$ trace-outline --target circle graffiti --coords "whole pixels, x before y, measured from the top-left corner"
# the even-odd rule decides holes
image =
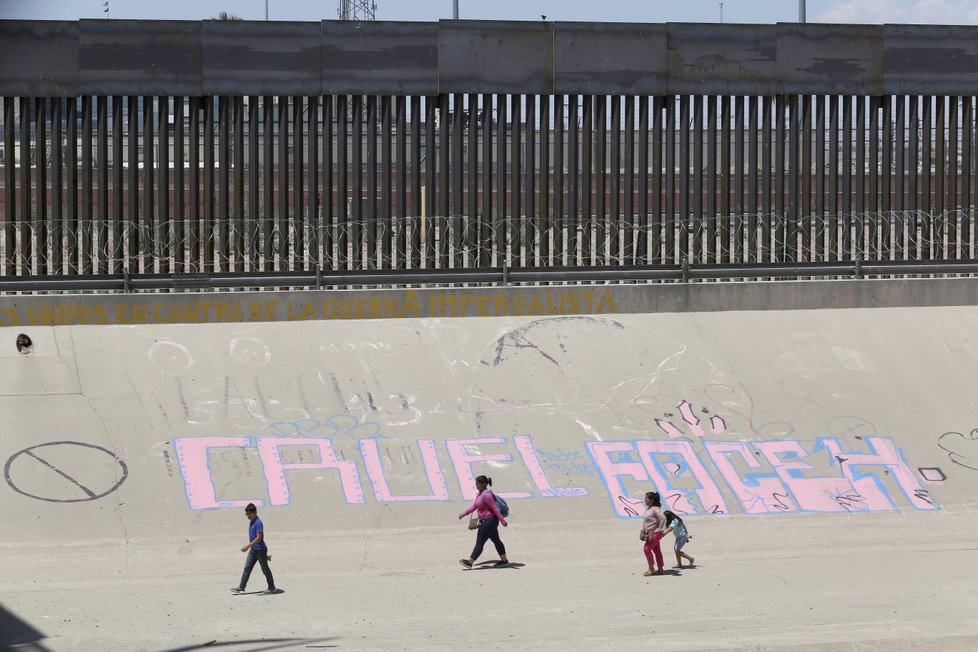
[[[45,443],[26,448],[12,455],[7,461],[4,468],[4,477],[8,485],[18,493],[41,501],[62,503],[85,502],[99,499],[118,489],[128,476],[128,468],[124,461],[108,449],[93,444],[71,441],[58,441]]]

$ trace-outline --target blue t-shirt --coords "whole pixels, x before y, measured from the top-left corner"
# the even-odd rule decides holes
[[[252,550],[259,551],[265,551],[267,548],[264,539],[263,528],[263,524],[260,518],[256,518],[255,520],[250,522],[248,531],[249,533],[249,542],[254,540],[258,532],[262,533],[262,540],[253,546],[252,545]]]

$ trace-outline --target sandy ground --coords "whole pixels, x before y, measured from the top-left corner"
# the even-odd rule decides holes
[[[802,515],[764,518],[736,517],[689,522],[695,536],[686,548],[698,559],[695,567],[648,579],[634,524],[619,521],[526,523],[517,518],[503,533],[513,565],[502,569],[488,564],[466,571],[455,561],[468,553],[472,537],[462,524],[370,532],[275,533],[273,518],[267,518],[276,582],[286,592],[278,596],[231,595],[243,559],[235,541],[201,536],[187,553],[153,541],[135,541],[127,545],[70,545],[32,551],[3,546],[4,607],[44,633],[43,650],[193,650],[440,649],[487,648],[545,650],[572,647],[588,649],[895,649],[972,650],[978,642],[978,568],[974,538],[978,516],[953,518],[936,514],[855,515],[827,528],[823,518]],[[248,590],[263,589],[263,578],[256,569]],[[480,562],[497,558],[488,550]]]

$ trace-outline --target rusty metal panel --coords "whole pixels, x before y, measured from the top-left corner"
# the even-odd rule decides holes
[[[668,92],[674,94],[775,95],[781,91],[777,53],[778,26],[772,25],[671,24],[667,25],[668,37]]]
[[[324,93],[400,94],[434,95],[438,93],[438,27],[437,23],[377,22],[354,22],[329,20],[321,22],[321,85]]]
[[[883,91],[883,30],[881,26],[865,25],[820,25],[789,23],[778,24],[777,50],[778,74],[783,94],[820,92],[831,94],[854,93],[865,95],[880,95]]]
[[[883,67],[884,73],[883,94],[972,94],[978,83],[978,26],[922,25],[883,25]]]
[[[321,46],[320,23],[302,22],[204,21],[201,28],[202,76],[203,94],[216,95],[307,95],[318,94],[322,91]]]
[[[79,23],[72,21],[0,21],[0,95],[21,95],[37,97],[45,96],[54,97],[74,96],[80,94],[79,77]]]
[[[201,22],[148,21],[142,20],[80,20],[79,80],[82,94],[103,95],[109,94],[150,95],[201,94]]]
[[[667,93],[668,65],[667,31],[665,24],[642,24],[604,23],[556,22],[554,26],[553,60],[554,64],[554,93],[654,95]]]
[[[520,94],[537,93],[552,94],[554,85],[553,23],[541,22],[443,21],[439,23],[438,53],[439,93],[476,92],[516,93]]]

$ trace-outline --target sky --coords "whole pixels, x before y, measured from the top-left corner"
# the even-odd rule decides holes
[[[574,21],[656,23],[661,22],[713,22],[760,23],[795,22],[799,17],[799,0],[589,0],[458,0],[460,18],[483,20],[527,20]],[[109,13],[104,12],[104,0],[0,0],[0,19],[53,20],[76,20],[83,18],[185,20],[204,20],[225,11],[248,20],[264,20],[267,4],[269,20],[312,21],[336,18],[339,0],[109,0]],[[806,0],[808,22],[833,23],[865,23],[978,24],[978,0]],[[377,20],[435,21],[453,18],[453,0],[375,0]]]

